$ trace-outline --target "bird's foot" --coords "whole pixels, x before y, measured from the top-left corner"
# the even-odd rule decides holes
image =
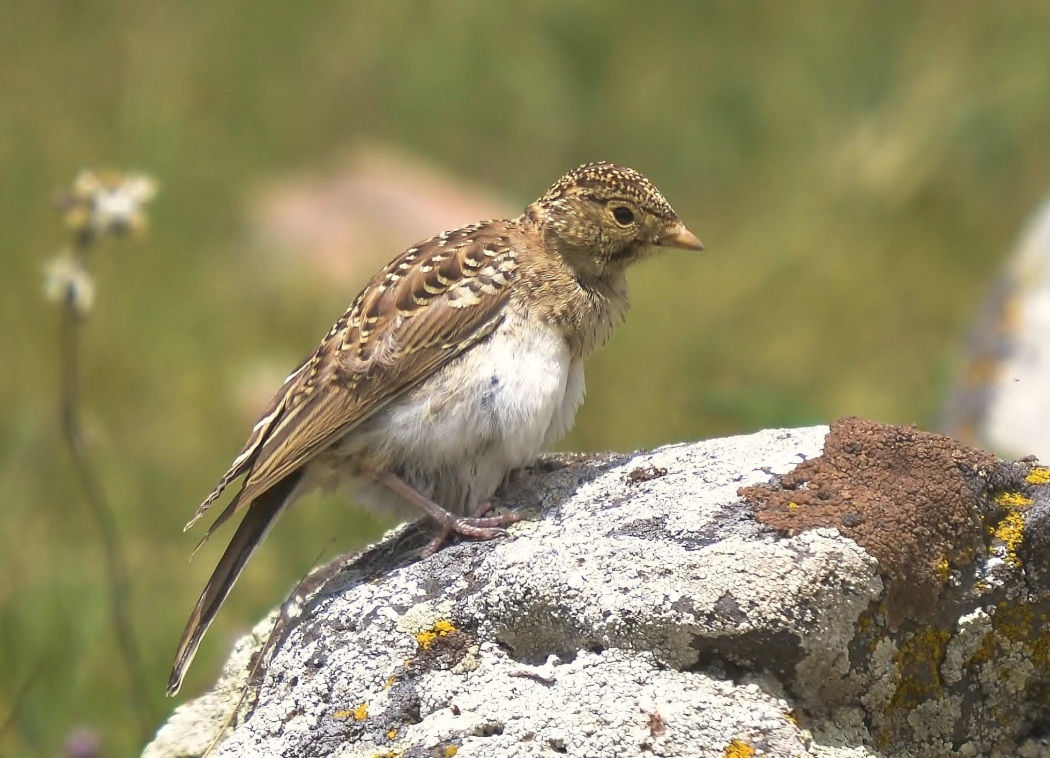
[[[495,516],[484,516],[494,506],[491,501],[484,502],[475,512],[473,516],[459,516],[450,512],[424,495],[392,473],[383,471],[370,472],[374,479],[422,510],[438,525],[439,534],[427,544],[422,553],[424,557],[431,555],[441,548],[451,535],[455,534],[477,540],[487,540],[506,535],[506,531],[502,527],[521,520],[521,516],[516,513],[508,513]]]
[[[447,541],[454,534],[477,540],[488,540],[507,535],[503,527],[521,520],[521,515],[517,513],[506,513],[495,516],[485,517],[481,516],[465,517],[458,517],[447,514],[452,518],[446,522],[440,522],[440,531],[422,550],[422,556],[427,557],[437,552]]]

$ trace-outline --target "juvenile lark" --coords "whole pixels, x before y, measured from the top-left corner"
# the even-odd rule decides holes
[[[517,515],[483,517],[489,499],[511,471],[531,463],[540,450],[568,432],[584,394],[583,362],[623,318],[628,304],[625,270],[657,245],[702,251],[702,242],[685,227],[656,188],[640,172],[606,163],[593,163],[570,171],[516,219],[487,221],[438,235],[405,251],[374,276],[312,354],[287,378],[254,428],[242,451],[187,525],[192,526],[235,479],[244,476],[241,488],[204,535],[204,539],[242,508],[247,510],[186,623],[167,687],[175,695],[202,638],[241,571],[280,512],[300,494],[316,487],[349,480],[363,500],[382,508],[426,513],[439,531],[429,549],[436,550],[451,533],[479,539],[495,538]]]

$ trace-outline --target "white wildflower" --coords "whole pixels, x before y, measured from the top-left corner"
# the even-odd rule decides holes
[[[89,312],[94,302],[95,290],[93,278],[81,262],[67,250],[54,258],[46,267],[44,289],[46,297],[51,301],[61,303],[69,301],[77,314],[84,315]]]
[[[74,230],[93,237],[139,231],[145,228],[147,221],[143,208],[155,195],[157,190],[155,181],[146,175],[111,172],[99,173],[85,170],[77,177],[71,193],[63,199],[67,221]]]

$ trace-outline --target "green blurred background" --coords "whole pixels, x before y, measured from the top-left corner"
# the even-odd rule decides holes
[[[183,624],[228,534],[187,564],[194,539],[180,528],[239,448],[265,396],[326,331],[376,266],[416,239],[399,237],[383,250],[344,250],[364,260],[341,280],[311,263],[265,253],[252,199],[290,177],[324,177],[354,150],[389,149],[500,199],[495,209],[523,207],[567,169],[587,160],[610,159],[645,171],[707,245],[706,254],[665,254],[632,273],[633,313],[588,369],[589,398],[564,449],[631,449],[857,414],[888,422],[933,424],[952,377],[969,322],[1023,223],[1050,187],[1050,5],[1040,2],[637,3],[633,2],[438,3],[376,2],[302,4],[257,0],[218,3],[16,2],[0,2],[0,228],[2,235],[0,481],[0,755],[59,755],[74,729],[88,728],[108,755],[131,755],[175,704],[162,696],[170,659]],[[50,200],[85,166],[146,170],[161,183],[147,236],[102,247],[93,256],[99,298],[84,335],[84,406],[94,456],[118,519],[132,577],[132,615],[150,688],[145,697],[132,691],[113,642],[102,547],[58,433],[58,310],[41,296],[42,269],[68,236]],[[201,649],[181,698],[200,692],[213,680],[233,638],[276,603],[314,560],[351,549],[386,527],[330,498],[310,498],[291,512],[254,559]]]

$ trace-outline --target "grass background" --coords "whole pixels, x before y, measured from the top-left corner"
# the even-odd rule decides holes
[[[106,755],[133,754],[173,705],[162,693],[176,637],[222,545],[187,564],[192,541],[180,527],[241,445],[250,424],[233,397],[247,370],[266,361],[290,369],[315,343],[364,282],[337,288],[300,271],[264,281],[256,275],[245,202],[259,186],[291,171],[324,171],[339,152],[368,141],[394,145],[525,206],[565,170],[587,160],[609,159],[644,170],[709,247],[703,255],[666,254],[634,272],[632,317],[589,367],[589,398],[564,449],[629,449],[857,414],[888,422],[931,424],[944,397],[968,324],[1025,219],[1050,186],[1050,6],[1040,2],[655,3],[554,1],[523,4],[384,2],[66,3],[1,1],[0,6],[0,357],[0,754],[52,756],[78,726],[93,731]],[[156,719],[146,727],[128,714],[131,693],[110,631],[100,544],[58,435],[58,311],[40,296],[41,270],[65,239],[50,198],[84,166],[146,169],[161,182],[147,239],[100,250],[95,261],[100,297],[85,335],[84,401],[96,459],[117,515],[133,576],[133,618],[152,688],[143,705]],[[192,695],[212,681],[232,638],[279,600],[322,550],[341,553],[374,536],[382,525],[343,506],[311,499],[289,514],[254,561],[207,638],[183,691]]]

